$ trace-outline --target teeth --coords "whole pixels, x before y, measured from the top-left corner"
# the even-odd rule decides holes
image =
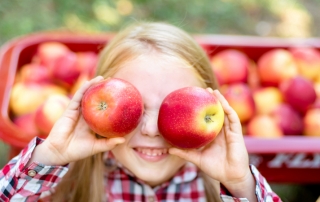
[[[137,148],[137,151],[142,153],[143,154],[150,156],[159,156],[167,153],[168,152],[167,149],[157,149],[141,148]]]

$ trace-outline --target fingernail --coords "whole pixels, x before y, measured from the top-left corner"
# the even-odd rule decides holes
[[[207,88],[207,90],[211,93],[213,93],[214,92],[212,88]]]
[[[118,144],[121,144],[125,142],[125,139],[120,139],[119,141],[118,139]]]

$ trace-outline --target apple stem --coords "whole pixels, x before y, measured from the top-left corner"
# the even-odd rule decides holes
[[[205,117],[205,121],[208,122],[215,122],[210,118],[214,115],[206,115]]]
[[[107,103],[105,102],[101,102],[98,107],[99,110],[106,110],[107,106]]]

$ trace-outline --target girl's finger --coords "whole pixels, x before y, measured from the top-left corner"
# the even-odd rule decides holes
[[[80,110],[78,110],[81,102],[81,100],[85,92],[91,85],[104,79],[102,76],[98,76],[93,79],[84,83],[75,94],[71,100],[65,111],[61,117],[54,125],[52,129],[54,131],[65,131],[65,130],[70,133],[73,128],[76,124],[76,123],[79,119],[79,116]],[[62,127],[61,129],[61,125],[68,125],[68,123],[70,127],[68,128]]]
[[[229,122],[229,128],[235,132],[240,132],[242,131],[241,127],[241,123],[239,118],[237,114],[234,109],[230,106],[228,102],[224,97],[218,90],[214,90],[213,92],[213,96],[214,94],[220,102],[223,108],[227,118]]]
[[[227,100],[225,98],[218,90],[214,90],[211,88],[207,88],[206,90],[213,94],[219,101],[221,104],[223,108],[226,115],[229,116],[233,116],[231,117],[235,120],[229,120],[231,121],[235,121],[235,122],[239,120],[240,121],[238,116],[237,115],[237,114],[229,104]]]
[[[75,94],[72,99],[67,109],[71,110],[75,110],[79,107],[83,96],[86,91],[91,85],[100,81],[104,79],[102,76],[98,76],[93,79],[89,81],[86,81],[79,89]]]
[[[213,89],[209,87],[205,89],[208,91],[212,94],[213,94]]]
[[[220,102],[225,111],[226,114],[229,115],[233,115],[231,114],[235,113],[231,106],[230,106],[228,102],[225,98],[218,90],[215,90],[212,92],[213,94]]]
[[[196,164],[194,165],[199,165],[200,163],[200,155],[199,151],[195,149],[189,150],[184,150],[176,148],[170,148],[169,151],[170,154],[175,155],[190,162]]]
[[[94,146],[93,151],[94,154],[102,152],[104,152],[108,151],[112,149],[116,146],[125,142],[125,138],[123,137],[117,137],[115,138],[101,138],[97,139],[97,140]]]

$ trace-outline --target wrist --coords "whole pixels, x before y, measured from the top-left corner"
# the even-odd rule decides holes
[[[59,158],[57,158],[57,156],[53,150],[52,152],[49,146],[47,146],[46,142],[44,142],[36,146],[29,161],[27,165],[28,166],[33,162],[35,162],[46,165],[51,166],[62,165],[66,164],[59,160]]]
[[[256,184],[254,176],[252,175],[250,170],[248,170],[248,171],[244,177],[240,179],[237,180],[224,183],[222,183],[225,187],[232,195],[233,196],[239,198],[252,198],[253,195],[255,198],[255,188]]]

